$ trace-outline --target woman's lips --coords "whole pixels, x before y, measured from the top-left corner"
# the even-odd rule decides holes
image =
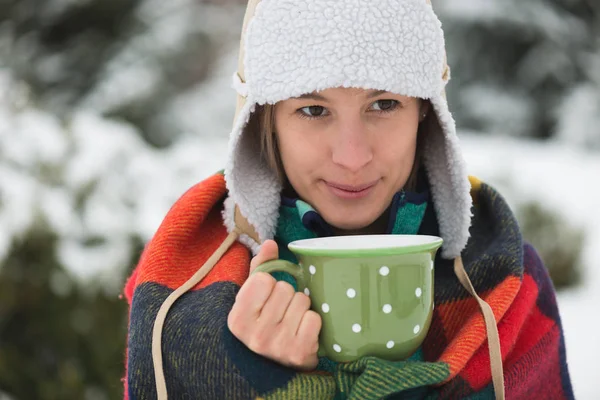
[[[366,184],[356,185],[347,185],[325,181],[326,185],[333,194],[338,197],[345,199],[357,199],[365,197],[371,193],[379,180]]]

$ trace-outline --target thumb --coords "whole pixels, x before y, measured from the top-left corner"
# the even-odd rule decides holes
[[[272,240],[266,240],[262,245],[258,254],[251,260],[250,267],[250,274],[260,265],[268,261],[274,260],[278,259],[278,246],[276,242]]]

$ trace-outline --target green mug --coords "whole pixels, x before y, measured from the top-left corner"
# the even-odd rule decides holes
[[[350,362],[365,356],[373,356],[392,361],[399,361],[407,358],[416,351],[423,341],[430,326],[433,308],[434,259],[443,241],[440,237],[420,235],[359,235],[320,238],[295,241],[287,245],[300,261],[298,265],[285,260],[270,261],[259,266],[252,272],[287,272],[296,279],[298,289],[310,297],[312,309],[321,315],[322,327],[319,339],[319,356],[325,356],[336,362]]]

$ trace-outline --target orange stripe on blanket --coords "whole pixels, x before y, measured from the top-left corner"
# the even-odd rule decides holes
[[[208,259],[227,237],[227,231],[223,224],[221,213],[223,205],[220,201],[226,193],[224,178],[220,175],[215,175],[193,187],[174,204],[141,257],[137,270],[136,286],[145,282],[154,282],[174,289],[180,286],[192,276]],[[219,281],[230,281],[240,285],[248,278],[250,255],[245,246],[236,242],[220,260],[209,274],[194,289],[198,289]]]
[[[438,361],[449,363],[450,375],[444,380],[444,384],[454,378],[460,371],[464,369],[467,363],[487,339],[484,319],[474,298],[470,298],[436,306],[450,342]],[[493,290],[479,295],[490,305],[497,321],[501,320],[514,300],[521,285],[521,281],[518,277],[509,276]]]
[[[553,320],[541,314],[536,305],[539,290],[534,280],[530,275],[525,275],[519,292],[513,303],[498,325],[502,357],[507,371],[510,370],[510,365],[529,352],[546,334],[552,330],[555,324]],[[487,345],[480,347],[474,356],[467,364],[461,374],[475,390],[482,390],[491,380],[491,371],[489,367],[489,351]]]

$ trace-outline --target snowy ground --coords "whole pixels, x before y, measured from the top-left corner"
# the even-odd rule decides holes
[[[600,188],[597,183],[600,176],[600,153],[586,151],[557,142],[544,144],[502,137],[487,137],[465,134],[461,138],[470,173],[497,187],[512,205],[538,199],[547,207],[558,212],[575,224],[582,227],[586,233],[583,261],[585,267],[583,285],[574,289],[560,292],[558,299],[566,340],[567,357],[576,399],[598,399],[598,382],[600,378],[600,370],[595,367],[600,356],[598,308],[600,304],[600,258],[593,251],[600,248]]]

